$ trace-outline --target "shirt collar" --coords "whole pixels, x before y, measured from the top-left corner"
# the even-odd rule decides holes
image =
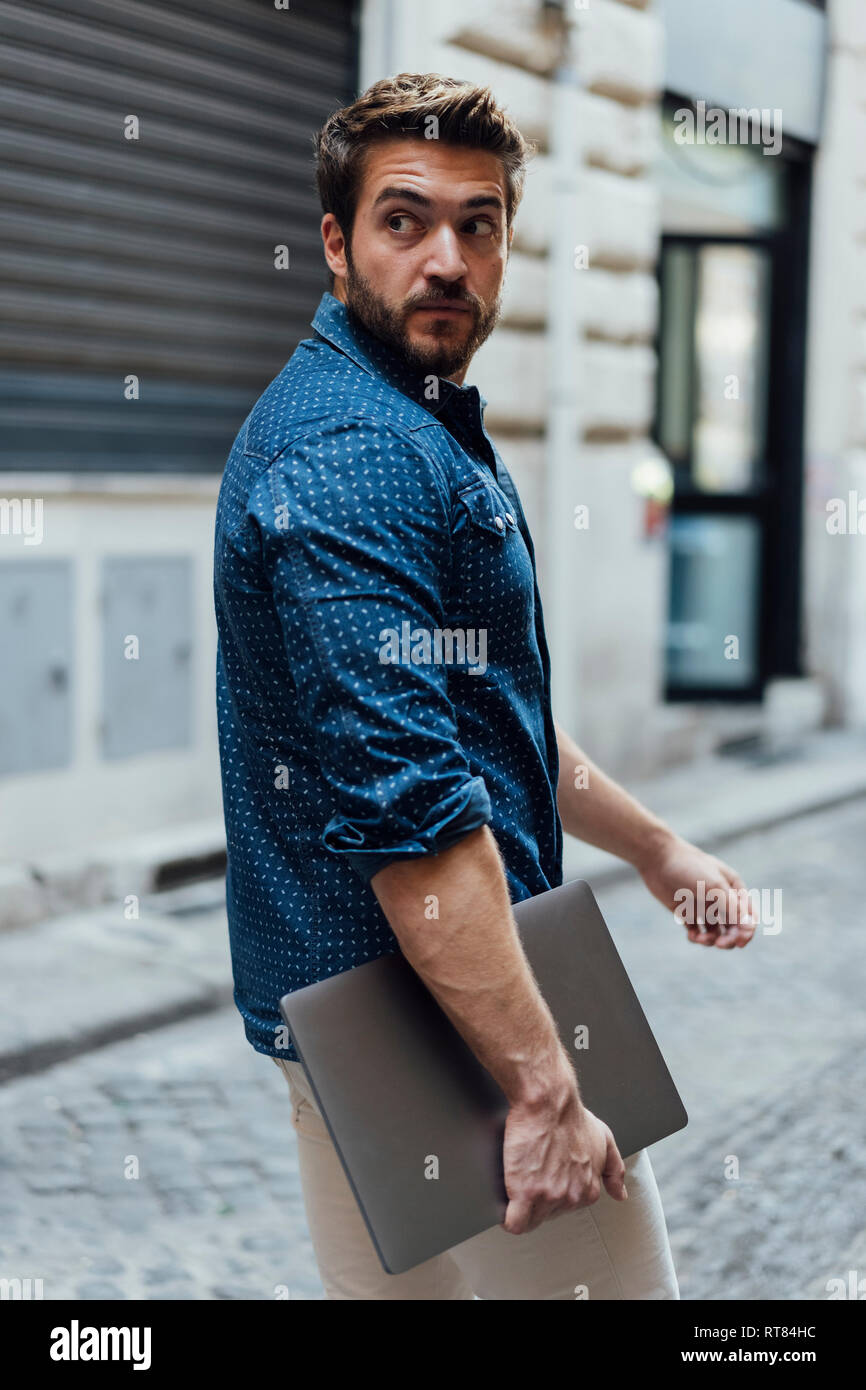
[[[369,374],[382,377],[434,415],[441,416],[452,415],[464,424],[483,433],[483,411],[487,401],[473,384],[461,386],[445,378],[438,377],[438,398],[429,398],[430,374],[412,367],[391,347],[368,331],[348,314],[346,305],[326,290],[322,296],[311,325],[316,332]]]

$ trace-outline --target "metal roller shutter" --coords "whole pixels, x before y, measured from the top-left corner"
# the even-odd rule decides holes
[[[276,9],[272,0],[164,0],[0,0],[0,467],[7,469],[154,470],[221,470],[232,438],[254,398],[310,331],[309,323],[326,282],[313,173],[311,134],[333,109],[354,97],[357,79],[357,15],[354,0],[291,0],[290,9]],[[124,380],[139,377],[140,399],[124,399]],[[290,269],[274,268],[277,245],[289,247]],[[123,136],[127,116],[139,118],[139,139]]]

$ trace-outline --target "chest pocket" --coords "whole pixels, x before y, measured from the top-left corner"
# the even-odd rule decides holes
[[[531,560],[508,497],[492,482],[474,480],[455,495],[455,557],[448,613],[454,625],[487,630],[489,674],[511,670],[527,659],[528,642],[534,622],[534,586]]]
[[[505,539],[508,533],[518,529],[516,519],[510,510],[507,499],[494,488],[483,483],[479,483],[458,494],[458,501],[467,509],[471,523],[500,539]]]

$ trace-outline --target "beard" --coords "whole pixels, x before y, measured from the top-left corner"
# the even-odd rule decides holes
[[[442,287],[414,296],[399,307],[393,307],[376,292],[370,282],[355,268],[347,252],[346,283],[347,311],[368,331],[391,347],[411,366],[422,372],[446,378],[465,368],[492,331],[501,313],[501,293],[490,306],[468,291]],[[458,300],[465,303],[472,322],[471,332],[464,338],[464,318],[454,319],[448,316],[434,320],[429,346],[411,341],[406,325],[410,315],[419,304],[438,299]]]

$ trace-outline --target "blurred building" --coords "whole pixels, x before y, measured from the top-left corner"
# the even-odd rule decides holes
[[[67,0],[61,10],[24,0],[5,20],[0,391],[4,516],[0,545],[0,629],[6,670],[0,700],[0,816],[7,859],[83,851],[115,838],[220,821],[213,701],[212,521],[221,468],[243,415],[304,335],[325,283],[310,136],[328,113],[382,74],[429,69],[489,84],[537,147],[518,217],[501,322],[469,372],[488,400],[486,423],[519,486],[536,542],[553,662],[556,713],[601,764],[626,780],[722,746],[789,747],[801,731],[824,723],[866,725],[866,514],[866,467],[866,107],[866,7],[858,0],[733,0],[488,1],[330,0],[180,0],[174,5]],[[854,526],[827,528],[834,506]]]

